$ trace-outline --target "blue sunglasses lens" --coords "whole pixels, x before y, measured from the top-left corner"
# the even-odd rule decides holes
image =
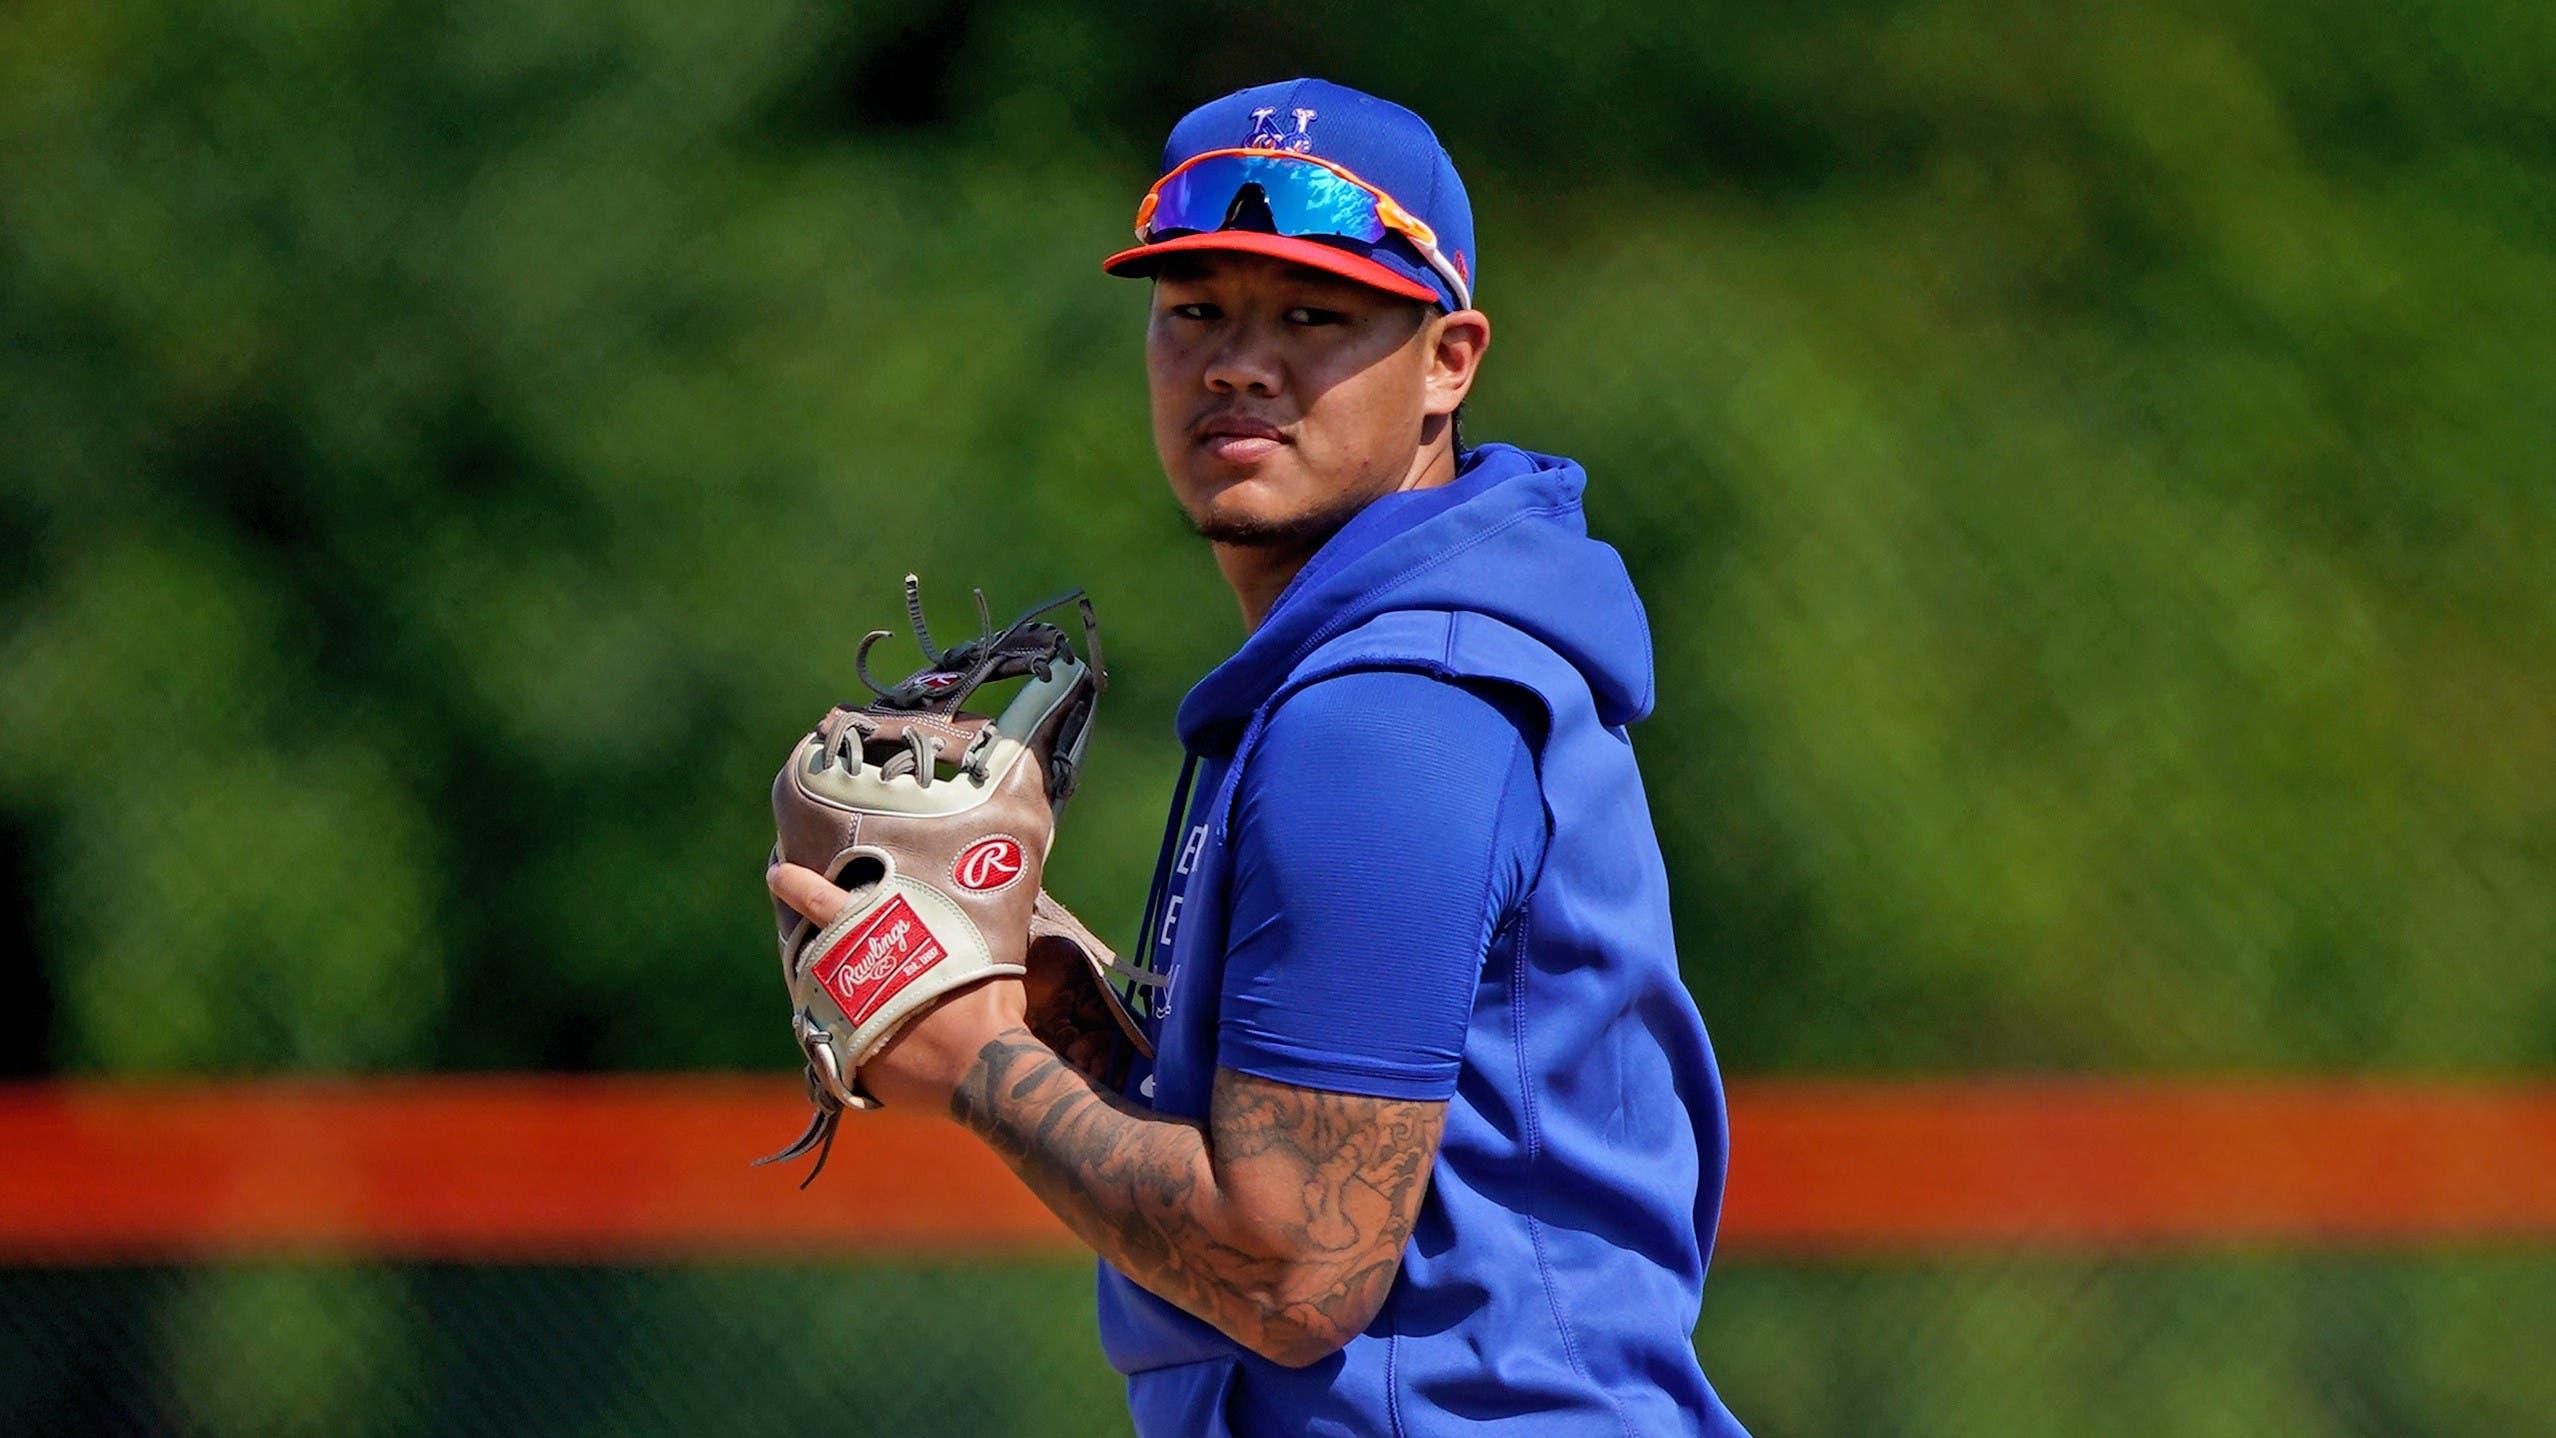
[[[1150,241],[1175,232],[1212,231],[1227,227],[1247,186],[1256,188],[1266,204],[1276,233],[1292,237],[1332,236],[1373,244],[1382,241],[1387,233],[1373,195],[1325,167],[1274,152],[1266,155],[1221,155],[1198,162],[1160,186],[1145,238]]]

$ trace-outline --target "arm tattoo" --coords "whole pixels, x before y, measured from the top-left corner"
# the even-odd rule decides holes
[[[990,1039],[951,1098],[954,1116],[988,1143],[1052,1210],[1119,1270],[1252,1349],[1283,1362],[1312,1362],[1370,1322],[1396,1275],[1442,1132],[1445,1106],[1306,1089],[1219,1069],[1207,1124],[1139,1109],[1094,1086],[1024,1028]]]

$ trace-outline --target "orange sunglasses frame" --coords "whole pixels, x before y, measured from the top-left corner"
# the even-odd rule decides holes
[[[1252,147],[1238,147],[1207,151],[1190,157],[1157,179],[1140,200],[1133,227],[1139,243],[1151,243],[1146,226],[1158,207],[1161,188],[1190,168],[1208,160],[1231,156],[1278,158],[1320,167],[1366,192],[1376,200],[1379,222],[1412,242],[1441,277],[1455,281],[1459,300],[1469,305],[1469,287],[1457,269],[1439,249],[1434,229],[1406,210],[1385,191],[1335,162],[1297,151]]]

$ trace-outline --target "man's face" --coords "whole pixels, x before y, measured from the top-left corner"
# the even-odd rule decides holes
[[[1155,443],[1175,496],[1201,535],[1228,544],[1312,547],[1373,499],[1400,486],[1412,472],[1432,407],[1429,382],[1437,318],[1430,308],[1338,277],[1258,255],[1204,253],[1171,257],[1156,274],[1146,342]]]

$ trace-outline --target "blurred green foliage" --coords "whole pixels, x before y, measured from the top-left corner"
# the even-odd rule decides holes
[[[281,1434],[801,1435],[832,1432],[938,1438],[1099,1438],[1128,1432],[1119,1382],[1093,1348],[1089,1269],[1079,1264],[956,1265],[922,1261],[619,1269],[262,1264],[79,1273],[0,1271],[0,1417],[12,1432],[260,1438]],[[2556,1315],[2556,1261],[2545,1254],[2484,1251],[2405,1258],[2223,1254],[2125,1262],[2014,1258],[1865,1266],[1717,1270],[1696,1342],[1725,1397],[1757,1433],[1969,1438],[1990,1434],[2205,1438],[2499,1438],[2540,1431],[2556,1399],[2556,1374],[2534,1357]]]
[[[1119,678],[1055,884],[1113,933],[1132,924],[1171,767],[1170,707],[1240,633],[1211,567],[1164,499],[1145,435],[1135,288],[1097,275],[1178,111],[1233,84],[1316,70],[1413,102],[1440,126],[1482,207],[1484,300],[1500,328],[1471,431],[1583,458],[1597,527],[1632,561],[1659,635],[1662,706],[1638,737],[1675,879],[1685,963],[1729,1064],[1742,1070],[2536,1065],[2556,1036],[2556,231],[2556,12],[2530,3],[1547,5],[802,4],[26,4],[0,9],[0,877],[37,963],[1,982],[14,1063],[72,1071],[786,1065],[759,886],[770,766],[849,678],[849,648],[919,568],[957,621],[970,582],[1009,605],[1077,581],[1097,592]]]

